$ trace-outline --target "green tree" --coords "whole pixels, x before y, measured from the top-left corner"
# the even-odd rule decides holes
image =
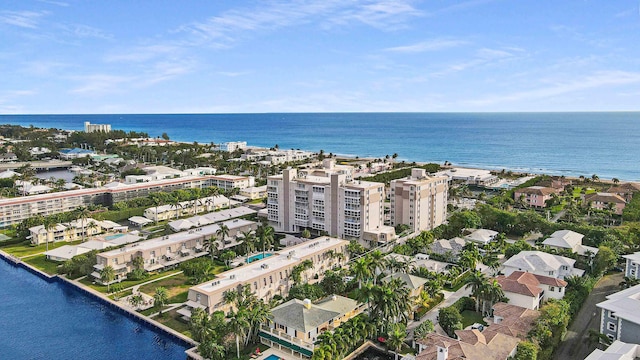
[[[414,333],[414,339],[420,339],[424,338],[427,334],[434,332],[435,327],[434,326],[433,322],[431,320],[427,319],[427,320],[423,322],[415,328]]]
[[[606,246],[600,246],[598,252],[593,260],[593,269],[595,274],[603,274],[607,271],[615,266],[617,262],[618,257],[614,251],[610,248]]]
[[[103,267],[104,268],[100,271],[100,275],[101,281],[102,283],[107,285],[107,292],[111,291],[110,290],[110,284],[115,278],[115,271],[113,267],[109,265],[107,265]]]
[[[518,342],[517,351],[512,360],[537,360],[538,349],[537,345],[531,342],[527,341],[523,341],[519,343]]]
[[[162,287],[157,287],[156,289],[155,287],[154,303],[154,307],[156,307],[159,311],[161,317],[163,314],[162,309],[168,300],[168,292],[166,288]]]
[[[462,317],[458,309],[453,306],[442,308],[439,310],[438,321],[439,324],[443,329],[450,337],[454,337],[455,335],[454,331],[462,329]]]
[[[362,283],[370,279],[372,275],[369,264],[369,260],[365,257],[362,257],[355,260],[351,265],[350,270],[352,274],[358,282],[358,288],[361,289],[362,287]]]
[[[309,239],[311,236],[311,234],[309,230],[308,229],[304,229],[302,232],[301,237],[307,239]]]
[[[406,325],[401,323],[397,323],[392,325],[390,330],[387,335],[388,337],[386,343],[390,350],[392,350],[395,354],[395,360],[399,359],[398,358],[398,354],[403,345],[407,335],[406,329]]]
[[[235,338],[237,354],[237,358],[240,359],[240,343],[241,339],[245,336],[245,333],[250,326],[245,309],[240,308],[236,313],[233,309],[226,316],[228,321],[227,326],[230,333],[234,334]]]

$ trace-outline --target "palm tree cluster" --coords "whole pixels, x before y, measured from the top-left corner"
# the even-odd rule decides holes
[[[490,311],[494,304],[504,299],[505,295],[500,285],[496,279],[489,279],[483,272],[473,272],[467,283],[466,288],[471,289],[472,296],[475,298],[476,304],[476,312],[480,312],[483,314],[490,314]]]
[[[238,287],[238,289],[225,292],[223,297],[226,304],[231,304],[232,308],[226,315],[228,332],[234,334],[235,338],[237,356],[240,357],[240,342],[246,347],[249,343],[257,341],[260,325],[266,321],[271,313],[269,303],[268,305],[251,292],[249,284]]]
[[[333,360],[342,359],[360,345],[367,339],[373,338],[379,333],[374,322],[365,314],[361,314],[344,323],[339,327],[332,331],[327,331],[319,335],[318,340],[315,345],[315,349],[311,359],[314,360]]]

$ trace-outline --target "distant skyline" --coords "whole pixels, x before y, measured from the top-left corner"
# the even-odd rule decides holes
[[[153,1],[0,0],[0,114],[194,113],[331,112],[478,112],[531,111],[639,111],[640,107],[640,4],[639,0],[604,1],[600,0],[534,1],[478,0],[456,1],[370,0],[266,1],[219,0]]]

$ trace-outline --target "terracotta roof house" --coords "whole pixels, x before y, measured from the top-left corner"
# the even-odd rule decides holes
[[[552,194],[556,194],[558,190],[550,187],[536,186],[532,186],[526,188],[516,189],[514,192],[514,196],[515,200],[517,200],[524,195],[524,199],[526,204],[532,207],[544,208],[546,205],[546,201],[552,198]]]
[[[630,201],[634,193],[640,191],[640,184],[636,183],[624,183],[612,187],[606,192],[610,193],[614,193],[623,197],[626,201]]]
[[[549,238],[545,239],[542,244],[557,249],[568,249],[575,253],[583,256],[590,252],[594,255],[598,253],[598,248],[581,245],[584,235],[570,230],[558,230],[552,234]]]
[[[495,323],[486,328],[482,332],[476,329],[470,330],[456,330],[456,339],[434,333],[429,334],[422,339],[417,339],[418,353],[415,360],[455,360],[462,359],[485,360],[505,360],[514,355],[519,342],[525,339],[526,335],[532,327],[534,321],[540,314],[536,311],[516,306],[497,302],[494,306],[494,315]]]
[[[554,277],[561,279],[571,276],[582,276],[585,271],[574,267],[576,260],[569,258],[540,251],[523,251],[506,260],[503,265],[503,273],[508,276],[515,271],[519,271],[528,272],[540,275]]]
[[[616,214],[621,215],[623,211],[626,206],[627,201],[621,196],[615,193],[596,193],[584,195],[584,202],[592,208],[600,210],[612,209]]]
[[[509,303],[515,305],[529,309],[536,310],[540,308],[541,304],[549,298],[558,299],[563,299],[567,283],[563,280],[552,277],[545,276],[519,271],[515,271],[508,276],[501,275],[496,278],[507,298],[509,299]]]

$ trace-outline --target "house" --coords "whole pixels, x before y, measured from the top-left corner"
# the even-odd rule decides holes
[[[502,303],[496,303],[493,309],[495,323],[481,331],[477,329],[469,330],[457,330],[455,339],[435,333],[428,334],[422,339],[417,339],[418,353],[415,360],[456,360],[460,359],[479,360],[505,360],[515,355],[518,343],[525,339],[534,322],[539,315],[538,311],[528,309],[513,305]]]
[[[21,176],[21,174],[13,171],[11,170],[7,170],[0,172],[0,179],[5,179],[16,178],[20,176]]]
[[[464,239],[457,237],[447,240],[443,239],[437,240],[431,244],[430,249],[433,253],[441,255],[450,256],[454,259],[458,257],[459,254],[462,250],[466,243]]]
[[[409,290],[409,298],[417,298],[424,289],[424,285],[427,281],[427,279],[405,273],[400,272],[396,272],[389,275],[382,279],[385,281],[389,281],[392,279],[399,279],[406,285]],[[419,307],[417,304],[412,304],[412,308],[408,315],[410,319],[413,319],[414,313]]]
[[[632,254],[623,255],[622,257],[626,259],[625,270],[625,277],[636,279],[640,279],[640,252],[636,252]]]
[[[608,193],[600,192],[598,193],[588,194],[584,196],[584,202],[591,208],[601,210],[607,210],[611,209],[614,213],[618,215],[622,215],[624,209],[627,203],[623,197],[617,194],[613,193]]]
[[[584,256],[595,256],[598,252],[598,248],[582,245],[582,242],[584,235],[570,230],[558,230],[542,242],[542,245],[548,246],[555,249],[567,249],[574,253]]]
[[[486,245],[490,242],[493,241],[498,234],[498,232],[492,230],[484,229],[477,229],[464,237],[467,240],[484,245]]]
[[[640,183],[624,183],[612,187],[607,190],[608,193],[613,193],[618,195],[625,199],[627,202],[631,201],[634,193],[640,191]]]
[[[496,278],[502,289],[510,304],[534,310],[539,309],[543,302],[549,299],[563,299],[567,282],[554,277],[545,276],[519,271],[514,271],[508,276],[501,275]]]
[[[605,350],[595,349],[591,354],[583,360],[632,360],[640,358],[640,345],[637,344],[627,343],[617,340],[616,340]]]
[[[60,158],[63,159],[68,160],[75,159],[83,157],[88,157],[94,155],[96,155],[95,151],[85,149],[77,148],[74,148],[70,149],[65,149],[59,150]]]
[[[318,336],[325,331],[331,331],[337,328],[343,323],[362,312],[362,307],[353,299],[337,295],[333,295],[313,303],[308,299],[303,300],[293,299],[272,309],[270,319],[262,325],[259,334],[262,343],[294,355],[308,358],[312,356],[315,342]]]
[[[595,305],[601,309],[600,326],[600,332],[613,341],[618,340],[628,343],[640,344],[640,284],[607,296],[605,301]]]
[[[385,258],[388,262],[391,258],[400,263],[406,263],[409,270],[416,268],[423,267],[431,271],[442,273],[447,273],[449,268],[452,264],[445,262],[433,260],[429,259],[429,255],[423,254],[417,254],[413,257],[392,253],[385,256]],[[390,273],[392,272],[387,270],[386,273]]]
[[[572,276],[583,276],[584,270],[574,268],[576,260],[561,256],[547,253],[540,251],[523,251],[508,259],[503,265],[503,273],[507,276],[511,275],[514,271],[521,271],[528,272],[539,275],[554,277],[562,279]]]
[[[514,190],[514,198],[516,201],[521,198],[524,200],[525,204],[531,207],[535,207],[542,208],[546,207],[546,201],[552,198],[552,195],[557,193],[558,190],[550,187],[536,186],[532,186],[530,187],[522,188]]]
[[[11,152],[7,152],[9,153],[0,154],[0,162],[13,162],[18,161],[18,159],[15,153]]]
[[[92,251],[92,249],[81,246],[65,245],[58,248],[47,251],[44,254],[48,260],[61,262],[69,260],[74,257],[88,252]]]

